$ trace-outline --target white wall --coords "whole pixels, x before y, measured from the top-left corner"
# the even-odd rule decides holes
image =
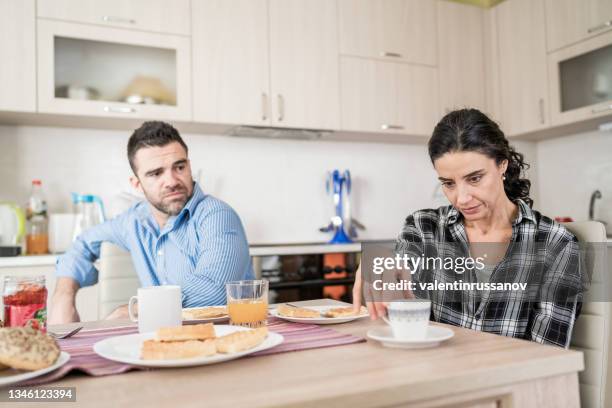
[[[271,140],[232,138],[224,136],[183,135],[189,147],[194,174],[201,170],[204,190],[230,203],[241,216],[251,243],[325,242],[331,235],[318,232],[318,227],[328,223],[333,208],[331,198],[325,194],[324,182],[326,171],[333,169],[351,169],[354,181],[352,204],[354,216],[368,227],[360,237],[370,239],[388,239],[396,236],[406,215],[419,208],[430,207],[435,203],[433,192],[437,182],[424,145],[407,145]],[[127,179],[130,174],[125,149],[131,130],[117,131],[65,128],[0,126],[0,198],[24,203],[29,193],[31,179],[42,178],[51,211],[62,212],[71,210],[69,192],[75,191],[100,195],[113,210],[119,207],[116,194],[123,189],[129,190]],[[536,152],[532,144],[523,144],[526,149]]]
[[[594,190],[599,189],[602,193],[602,199],[595,203],[595,217],[609,223],[608,232],[612,232],[612,164],[612,132],[604,132],[594,131],[560,138],[542,141],[537,144],[537,173],[539,181],[539,190],[541,199],[539,207],[549,216],[570,216],[577,221],[586,220],[588,216],[589,199]]]

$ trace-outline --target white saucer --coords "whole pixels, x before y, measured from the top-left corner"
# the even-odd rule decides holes
[[[454,333],[453,330],[443,327],[429,325],[427,329],[427,336],[423,339],[399,339],[394,337],[390,326],[373,328],[367,332],[367,337],[371,339],[379,341],[386,347],[411,349],[426,348],[438,346],[440,343],[453,337]]]

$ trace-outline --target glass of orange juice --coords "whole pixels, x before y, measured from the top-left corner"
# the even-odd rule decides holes
[[[228,312],[230,319],[230,324],[253,328],[261,327],[267,325],[268,301],[268,280],[244,280],[242,281],[235,281],[226,283]]]

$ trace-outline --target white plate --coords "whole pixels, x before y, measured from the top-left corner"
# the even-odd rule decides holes
[[[56,362],[52,365],[43,369],[32,371],[10,369],[0,370],[0,386],[4,386],[14,384],[34,378],[48,373],[55,370],[68,362],[70,358],[70,354],[66,352],[62,351]]]
[[[367,312],[363,314],[354,316],[350,316],[331,318],[324,317],[310,318],[289,317],[283,316],[278,314],[277,309],[272,309],[268,312],[273,316],[292,322],[314,324],[336,324],[348,322],[370,316]],[[338,306],[305,306],[304,308],[315,310],[321,312],[325,311],[329,309],[338,308]]]
[[[203,319],[183,319],[183,322],[192,323],[214,323],[221,322],[229,320],[229,316],[230,315],[226,314],[218,317],[207,318]],[[196,307],[192,308],[186,308],[181,310],[186,311],[196,309],[201,309],[201,307]],[[222,306],[211,306],[214,307],[227,307],[224,305]]]
[[[241,352],[230,354],[218,354],[211,356],[206,356],[183,359],[163,360],[144,360],[140,358],[141,346],[143,341],[155,338],[155,333],[150,333],[136,334],[112,337],[100,341],[94,344],[93,348],[96,353],[102,357],[111,360],[123,363],[151,367],[185,367],[212,364],[235,359],[243,356],[274,347],[282,343],[284,339],[282,335],[274,332],[268,332],[268,335],[264,342],[254,348]],[[215,325],[215,330],[217,337],[235,332],[250,329],[237,326],[225,325]]]
[[[440,344],[440,343],[453,337],[454,333],[451,329],[443,327],[430,325],[427,329],[427,337],[424,339],[399,339],[394,337],[390,327],[380,327],[372,329],[367,332],[367,337],[381,342],[383,346],[395,348],[405,348],[410,349],[434,347]]]

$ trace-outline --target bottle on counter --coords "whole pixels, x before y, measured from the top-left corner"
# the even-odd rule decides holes
[[[42,189],[42,184],[40,180],[33,180],[31,192],[26,209],[26,217],[28,221],[26,236],[26,253],[29,255],[44,254],[48,254],[48,221],[47,206]]]

